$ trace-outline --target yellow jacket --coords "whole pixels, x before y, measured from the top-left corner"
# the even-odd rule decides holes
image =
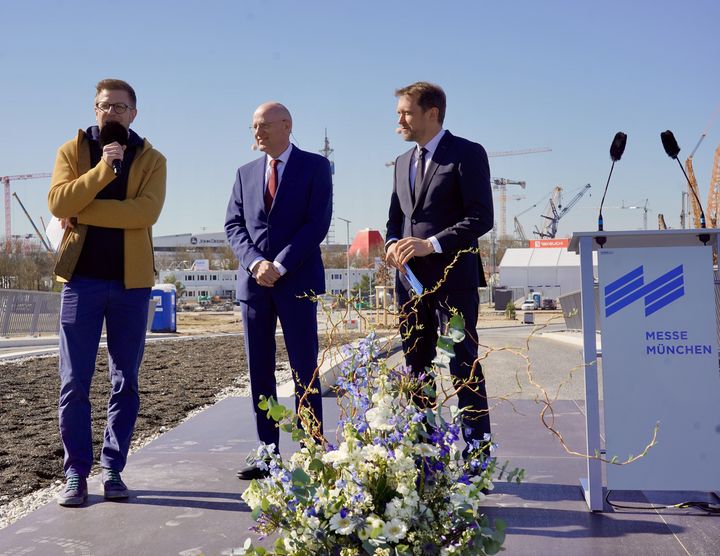
[[[58,150],[48,197],[49,211],[58,218],[76,218],[77,224],[71,229],[66,229],[56,260],[55,273],[61,281],[70,280],[80,255],[87,231],[87,225],[124,229],[124,284],[126,288],[152,287],[155,282],[155,274],[151,227],[158,219],[164,202],[166,183],[166,158],[145,139],[142,149],[136,154],[130,169],[125,200],[95,199],[96,195],[115,178],[113,170],[102,160],[92,169],[87,135],[80,129],[77,137],[63,144]]]

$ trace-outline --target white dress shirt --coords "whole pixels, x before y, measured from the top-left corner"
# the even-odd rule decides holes
[[[277,190],[279,190],[282,180],[283,173],[292,150],[293,146],[291,143],[287,149],[276,158],[279,162],[277,166]],[[266,167],[265,176],[264,191],[267,191],[267,186],[272,169],[271,166],[272,157],[266,155]],[[273,261],[273,264],[276,268],[281,276],[286,274],[287,270],[282,264],[277,261]],[[255,268],[261,261],[266,260],[261,257],[258,257],[250,264],[249,269],[251,273],[254,273]]]
[[[442,129],[429,141],[424,146],[426,150],[425,159],[425,165],[423,175],[426,175],[428,167],[433,155],[436,150],[439,143],[446,131]],[[417,167],[422,146],[417,144],[413,154],[412,160],[410,166],[410,174],[409,178],[412,191],[415,192],[415,178],[417,174]],[[431,243],[436,253],[442,253],[442,249],[438,241],[434,235],[428,238]],[[393,242],[398,241],[398,238],[390,238],[386,243],[386,249]]]

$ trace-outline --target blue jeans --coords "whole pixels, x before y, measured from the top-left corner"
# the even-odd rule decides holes
[[[123,282],[79,277],[75,277],[64,286],[61,297],[60,330],[60,356],[59,367],[61,383],[59,402],[59,416],[60,432],[65,451],[64,467],[66,476],[75,475],[88,476],[93,463],[91,423],[90,387],[96,366],[96,359],[104,320],[106,325],[109,371],[109,377],[112,387],[107,410],[107,419],[100,465],[118,471],[123,471],[139,408],[138,373],[144,350],[150,288],[125,289]]]

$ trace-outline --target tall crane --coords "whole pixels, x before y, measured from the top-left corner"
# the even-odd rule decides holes
[[[540,148],[534,148],[517,150],[507,151],[500,151],[488,152],[488,157],[500,157],[513,156],[546,152],[550,152],[553,150],[548,147],[542,147]]]
[[[527,237],[523,227],[517,216],[515,216],[514,219],[514,223],[515,233],[518,238],[523,242],[527,242]]]
[[[649,210],[648,205],[648,199],[646,198],[644,205],[634,205],[626,206],[623,201],[621,209],[636,210],[643,210],[643,229],[647,231],[647,219]]]
[[[543,225],[543,230],[535,230],[534,233],[540,237],[552,239],[556,237],[558,223],[561,218],[568,213],[571,208],[578,202],[591,187],[591,184],[587,184],[563,207],[560,200],[562,188],[558,186],[554,189],[553,194],[549,202],[549,208],[552,215],[543,215],[541,216],[548,221]]]
[[[699,139],[692,151],[685,162],[686,171],[689,183],[688,192],[693,218],[693,223],[695,228],[700,228],[701,212],[701,208],[698,202],[699,194],[697,181],[694,172],[692,161],[695,153],[709,132],[720,112],[720,107],[719,105],[711,117],[705,129],[701,134]],[[715,155],[713,175],[710,186],[708,201],[708,212],[710,214],[712,206],[713,219],[708,219],[708,227],[715,228],[717,223],[717,211],[718,209],[717,188],[716,184],[720,178],[716,171],[719,162],[718,157],[718,150],[716,150]]]
[[[11,197],[10,182],[17,180],[24,180],[46,178],[52,177],[50,173],[35,173],[31,174],[27,174],[11,176],[5,176],[0,179],[2,181],[4,188],[5,227],[5,238],[6,242],[10,242],[12,236],[11,217]]]
[[[491,178],[491,183],[492,189],[498,192],[499,206],[499,237],[504,238],[507,234],[507,185],[519,185],[522,189],[526,188],[526,181],[517,181],[504,178]]]
[[[715,151],[707,205],[708,219],[707,225],[711,228],[718,228],[718,213],[720,210],[720,146],[719,144]]]
[[[331,157],[334,151],[334,149],[330,147],[330,143],[327,134],[327,128],[325,128],[325,134],[323,148],[318,151],[321,154],[330,162],[332,180],[334,179],[335,169],[335,164]],[[331,218],[330,225],[325,240],[326,245],[334,242],[335,231],[334,224],[334,218]],[[334,208],[334,196],[332,198],[331,215],[335,215]]]

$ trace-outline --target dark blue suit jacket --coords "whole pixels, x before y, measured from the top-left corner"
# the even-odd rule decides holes
[[[415,199],[413,204],[410,183],[410,168],[414,147],[396,159],[395,176],[387,226],[387,239],[399,239],[410,236],[426,239],[434,235],[440,244],[442,253],[412,259],[409,265],[425,288],[432,288],[443,276],[444,270],[452,261],[458,251],[469,248],[477,248],[477,239],[493,228],[493,208],[488,159],[485,150],[481,145],[453,135],[447,130],[439,143],[429,163],[422,184],[416,184]],[[480,255],[462,255],[454,268],[449,272],[442,290],[458,290],[475,288],[486,285]],[[409,285],[402,275],[398,273],[401,284],[408,290]]]
[[[251,263],[258,258],[279,262],[287,271],[272,288],[275,294],[286,294],[293,297],[312,292],[316,294],[324,293],[325,281],[320,246],[328,232],[332,211],[332,182],[329,161],[322,156],[303,151],[293,146],[271,209],[266,212],[264,201],[266,157],[262,157],[239,168],[226,214],[225,231],[231,246],[239,261],[237,300],[248,301],[254,296],[267,294],[269,289],[258,285],[248,269]]]

